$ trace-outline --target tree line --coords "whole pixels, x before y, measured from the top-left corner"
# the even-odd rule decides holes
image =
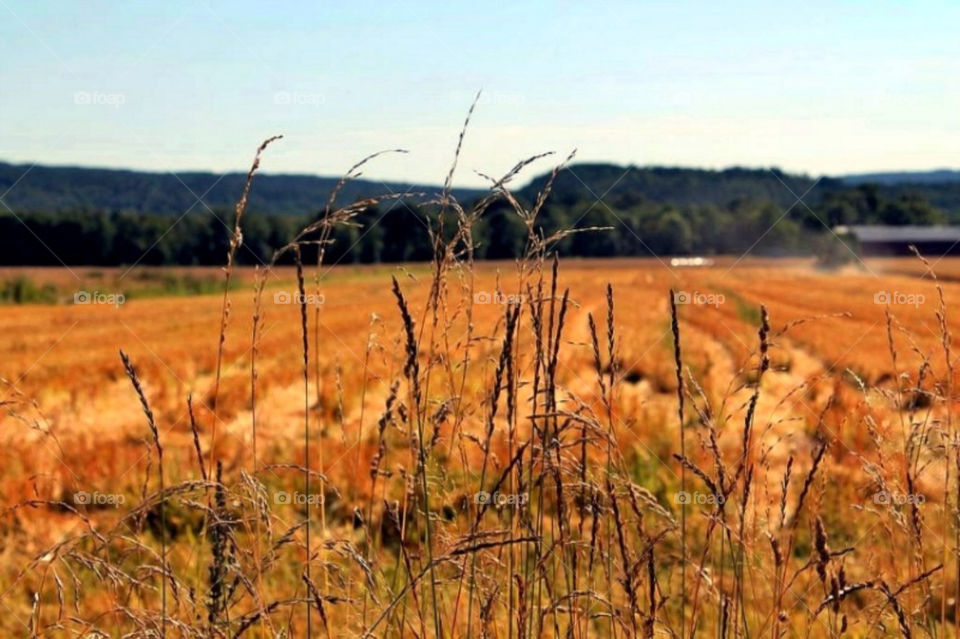
[[[836,238],[826,230],[841,224],[929,224],[947,221],[943,213],[915,194],[889,198],[874,186],[862,186],[829,193],[814,205],[796,204],[790,208],[772,200],[736,199],[724,205],[618,201],[610,203],[589,198],[558,198],[543,207],[535,229],[545,237],[564,229],[604,228],[568,235],[556,248],[565,256],[592,257],[710,254],[796,255],[828,255]],[[55,213],[0,214],[0,264],[7,265],[209,265],[222,264],[232,226],[232,211],[198,209],[180,218],[139,212],[78,210]],[[374,263],[428,260],[432,254],[428,227],[437,228],[438,210],[416,202],[401,201],[369,209],[358,217],[356,226],[336,228],[325,259],[339,263]],[[511,259],[523,254],[528,234],[518,214],[503,200],[492,205],[472,230],[477,259]],[[238,255],[240,263],[255,264],[269,261],[275,249],[291,241],[297,231],[316,219],[317,215],[274,215],[252,212],[243,219],[243,246]]]
[[[563,255],[583,257],[647,256],[694,254],[838,255],[836,237],[826,229],[849,224],[944,224],[960,219],[960,209],[934,205],[925,192],[900,185],[851,184],[833,179],[815,180],[771,170],[733,169],[722,171],[664,168],[644,168],[578,164],[559,173],[534,229],[546,237],[559,230],[608,229],[570,234],[556,247]],[[0,209],[0,265],[222,265],[233,223],[233,212],[223,192],[205,206],[194,203],[185,215],[155,204],[165,199],[136,190],[157,188],[158,175],[84,169],[44,169],[33,183],[29,174],[12,192],[21,192],[18,209]],[[372,263],[428,260],[433,253],[428,228],[436,228],[440,211],[420,197],[386,203],[363,212],[352,226],[336,228],[325,259],[332,263]],[[305,202],[324,203],[332,183],[329,179],[269,175],[256,178],[250,209],[243,223],[243,245],[237,259],[244,264],[263,263],[319,215],[288,212],[309,209]],[[477,259],[509,259],[521,256],[527,241],[527,227],[504,199],[492,204],[472,230]],[[387,192],[369,180],[344,190],[341,201]],[[540,176],[515,193],[520,202],[534,202],[548,177]],[[480,196],[475,189],[453,194],[466,203]],[[308,192],[286,193],[281,187],[293,187],[309,182]],[[942,186],[940,197],[949,204],[950,186]],[[195,174],[192,179],[202,186],[210,174]],[[91,187],[90,180],[102,182],[103,192]],[[61,171],[66,183],[56,182]]]

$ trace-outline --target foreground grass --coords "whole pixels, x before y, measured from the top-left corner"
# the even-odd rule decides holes
[[[698,272],[567,271],[534,224],[543,202],[526,208],[497,186],[530,231],[525,258],[492,275],[471,261],[472,228],[486,206],[466,212],[443,198],[434,262],[408,271],[370,268],[336,284],[302,263],[302,249],[325,242],[333,225],[349,223],[359,206],[331,210],[276,254],[299,264],[292,272],[267,268],[245,274],[228,264],[223,297],[159,300],[134,308],[147,317],[136,331],[121,331],[132,316],[121,317],[99,341],[136,346],[94,377],[88,358],[74,364],[100,387],[97,422],[135,424],[109,451],[91,430],[66,434],[22,388],[31,380],[6,380],[5,417],[18,433],[8,441],[4,493],[1,601],[11,613],[0,626],[14,636],[565,636],[854,636],[942,634],[955,622],[959,441],[953,419],[955,377],[947,289],[929,282],[930,307],[898,311],[864,306],[844,290],[830,301],[853,311],[842,324],[804,273],[741,279],[730,305],[677,304],[677,291],[704,290],[711,279]],[[196,327],[188,323],[161,360],[141,337],[162,313],[201,317],[211,347],[193,372]],[[144,279],[144,291],[173,287],[207,289],[181,280]],[[274,304],[277,291],[299,293],[300,304]],[[820,359],[797,347],[799,341],[821,345]],[[111,309],[89,309],[94,322],[105,322]],[[847,376],[847,360],[867,373]],[[377,304],[357,302],[369,288]],[[835,285],[864,289],[855,278]],[[198,379],[192,395],[181,379]],[[306,301],[327,292],[323,305]]]

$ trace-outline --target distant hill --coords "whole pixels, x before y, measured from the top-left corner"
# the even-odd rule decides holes
[[[907,172],[908,171],[867,173],[846,175],[840,178],[843,182],[854,185],[864,184],[895,185],[940,184],[945,183],[960,182],[960,170],[940,169],[936,170]]]
[[[550,200],[567,206],[575,202],[592,202],[601,197],[608,205],[620,209],[649,204],[670,204],[678,206],[716,205],[725,207],[743,200],[772,202],[787,208],[805,193],[804,201],[810,204],[829,193],[861,185],[876,185],[893,198],[906,194],[920,195],[952,217],[960,220],[960,171],[895,172],[823,177],[809,193],[817,178],[769,169],[734,168],[715,170],[672,167],[643,167],[596,163],[575,164],[559,174]],[[243,187],[245,173],[229,173],[223,176],[209,172],[170,173],[75,167],[33,166],[0,162],[0,193],[9,192],[3,199],[15,212],[48,213],[87,211],[127,212],[157,215],[181,215],[192,206],[204,208],[195,201],[199,197],[212,209],[231,209]],[[263,173],[259,174],[249,202],[249,211],[271,215],[306,215],[322,209],[339,177]],[[420,192],[432,196],[441,189],[436,185],[412,185],[365,178],[349,182],[340,193],[340,203],[383,193]],[[519,195],[532,202],[549,177],[549,173],[534,177],[527,185],[519,188]],[[485,192],[480,189],[454,189],[454,196],[467,203]]]
[[[790,206],[815,183],[815,179],[808,176],[786,174],[778,169],[761,169],[731,168],[719,171],[689,168],[620,166],[608,164],[577,164],[559,173],[553,189],[553,199],[565,203],[580,201],[594,201],[601,196],[609,205],[627,207],[641,204],[710,205],[726,206],[738,200],[773,201],[785,207]],[[522,192],[531,198],[542,189],[549,174],[534,179]],[[826,179],[817,184],[817,190],[839,187],[832,180]]]
[[[790,174],[775,168],[732,168],[720,170],[585,163],[569,166],[558,173],[551,195],[530,228],[503,198],[491,204],[471,228],[473,253],[477,259],[508,259],[523,254],[531,231],[543,238],[563,237],[553,248],[567,256],[733,255],[817,255],[825,261],[848,259],[850,253],[829,230],[841,225],[907,225],[960,224],[960,179],[941,181],[888,181],[863,175],[863,180]],[[231,210],[244,185],[245,174],[167,173],[0,164],[0,194],[16,216],[0,207],[0,265],[221,264],[229,241]],[[338,179],[328,176],[258,174],[250,198],[239,261],[246,264],[265,262],[322,211]],[[434,249],[428,229],[438,229],[437,211],[410,196],[403,206],[387,204],[362,212],[351,225],[336,228],[325,256],[332,262],[404,262],[428,260]],[[348,182],[337,202],[345,204],[366,196],[419,191],[434,197],[440,187],[364,179]],[[516,188],[517,200],[531,204],[545,187],[551,173],[545,173]],[[454,194],[467,207],[485,191],[456,188]],[[315,246],[305,249],[304,259],[310,263]],[[938,172],[944,180],[953,172]]]
[[[918,197],[927,201],[936,208],[944,212],[951,223],[960,223],[960,171],[945,169],[916,172],[895,172],[873,173],[845,176],[840,180],[843,184],[861,188],[875,186],[890,198]]]
[[[10,190],[3,200],[16,212],[35,212],[52,213],[81,210],[124,211],[161,215],[181,215],[193,206],[202,207],[196,200],[200,196],[206,205],[215,210],[232,208],[243,188],[245,173],[229,173],[223,176],[207,172],[165,173],[91,168],[18,165],[0,162],[0,194]],[[339,178],[305,175],[258,174],[248,207],[251,212],[284,215],[302,215],[322,209]],[[337,201],[350,202],[363,197],[388,193],[425,192],[429,198],[441,188],[433,185],[413,185],[367,179],[350,181],[342,190]],[[480,191],[468,189],[455,189],[454,193],[458,198],[473,199]]]

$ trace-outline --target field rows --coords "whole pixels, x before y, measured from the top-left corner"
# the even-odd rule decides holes
[[[942,424],[945,404],[920,401],[947,377],[938,316],[939,288],[911,263],[826,273],[803,261],[724,261],[707,268],[673,268],[656,260],[562,263],[558,294],[569,286],[569,302],[556,374],[558,412],[604,416],[606,387],[598,382],[588,318],[593,314],[600,337],[603,376],[611,369],[606,353],[607,283],[613,286],[615,310],[615,400],[608,414],[619,452],[638,486],[650,492],[669,527],[676,524],[675,492],[679,478],[676,380],[669,290],[676,290],[689,430],[686,454],[697,463],[710,464],[709,433],[695,411],[706,411],[718,434],[718,451],[733,468],[741,459],[743,422],[756,388],[762,303],[769,314],[769,370],[761,379],[754,423],[752,525],[757,540],[780,499],[793,505],[798,496],[780,497],[785,469],[806,473],[821,444],[829,441],[828,481],[844,490],[817,483],[816,499],[839,544],[861,545],[878,524],[894,534],[876,513],[871,525],[849,523],[850,512],[863,512],[880,476],[898,483],[892,459],[904,459],[903,414],[890,406],[911,396],[924,424]],[[121,493],[132,502],[146,491],[155,458],[138,398],[124,373],[118,351],[129,353],[155,415],[165,451],[167,485],[198,479],[200,471],[186,399],[192,394],[201,458],[222,460],[225,476],[253,470],[252,410],[255,406],[259,473],[268,490],[293,490],[305,458],[303,443],[304,385],[300,306],[288,302],[297,289],[293,271],[280,269],[268,279],[261,306],[255,384],[252,388],[253,273],[245,272],[231,295],[223,368],[213,416],[221,295],[132,299],[120,305],[29,305],[0,307],[0,375],[3,379],[3,470],[0,481],[6,541],[2,553],[4,600],[24,618],[37,613],[25,604],[44,571],[21,571],[47,549],[69,540],[88,526],[68,510],[40,504],[70,499],[77,491]],[[309,465],[321,474],[329,495],[320,514],[328,553],[343,539],[361,548],[366,536],[356,518],[380,499],[405,501],[415,458],[401,432],[387,431],[388,446],[378,454],[377,422],[396,382],[404,377],[404,330],[389,278],[396,276],[413,312],[423,376],[424,409],[436,420],[431,442],[439,461],[436,509],[464,514],[487,459],[482,448],[491,406],[484,400],[461,402],[457,396],[483,396],[496,374],[507,314],[515,300],[526,310],[535,288],[518,289],[515,264],[479,266],[473,275],[453,269],[443,280],[449,294],[435,327],[423,309],[432,289],[428,268],[335,268],[317,288],[308,276],[305,290],[323,303],[308,309],[309,361],[307,387],[312,444]],[[523,309],[516,337],[516,417],[497,416],[485,472],[504,473],[518,442],[530,437],[534,361],[530,356],[537,334]],[[898,559],[860,551],[866,562],[850,575],[906,574]],[[943,465],[931,464],[911,488],[935,498],[944,483]],[[823,596],[815,591],[792,602],[785,618],[816,624],[810,611]],[[960,300],[960,284],[945,278],[946,328],[957,335],[960,317],[948,311],[951,300]],[[468,515],[453,515],[439,542],[446,545],[468,530]],[[89,521],[100,531],[117,524],[118,509],[92,509]],[[679,576],[665,567],[659,587],[677,598]],[[357,633],[370,621],[353,606],[342,618]],[[948,527],[934,516],[923,524],[940,540],[948,536]],[[373,462],[390,471],[379,487],[368,476]],[[185,565],[197,565],[197,549],[188,547],[177,555]],[[349,599],[365,601],[360,582],[347,583]],[[451,352],[469,358],[469,374],[460,379],[464,361],[445,361]],[[298,510],[274,513],[283,523],[295,526]],[[602,445],[582,453],[602,461]],[[933,558],[943,546],[929,543],[924,552]],[[61,272],[59,286],[68,291],[72,283]],[[916,610],[926,604],[919,596],[910,600]],[[769,553],[754,541],[750,552]]]

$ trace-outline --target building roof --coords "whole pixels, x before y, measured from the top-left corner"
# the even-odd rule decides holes
[[[875,225],[852,225],[850,226],[839,226],[834,229],[837,234],[851,234],[860,242],[955,242],[960,241],[960,226],[919,226],[913,225],[897,226]]]

